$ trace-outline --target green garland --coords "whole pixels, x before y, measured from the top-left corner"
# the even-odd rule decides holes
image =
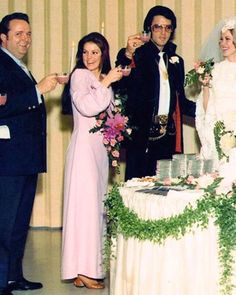
[[[216,189],[223,178],[216,178],[212,184],[205,189],[203,197],[198,200],[194,209],[191,205],[186,206],[183,213],[172,217],[155,220],[141,220],[136,213],[125,206],[119,191],[119,187],[116,183],[111,190],[105,202],[105,206],[107,210],[107,239],[105,245],[105,263],[108,268],[110,258],[114,257],[112,248],[113,244],[112,241],[116,238],[118,234],[122,234],[126,238],[132,237],[141,240],[149,240],[155,243],[163,244],[168,237],[178,239],[182,237],[185,233],[190,232],[193,226],[197,226],[205,229],[208,225],[210,217],[215,217],[215,223],[219,228],[219,259],[222,271],[220,279],[221,290],[223,295],[228,295],[232,294],[233,286],[231,280],[234,260],[232,252],[236,247],[236,186],[232,185],[232,191],[226,194],[216,195]]]

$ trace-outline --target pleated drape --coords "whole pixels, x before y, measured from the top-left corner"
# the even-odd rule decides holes
[[[68,72],[70,67],[70,58],[73,41],[77,45],[78,40],[84,35],[92,31],[103,31],[110,44],[111,59],[113,65],[119,48],[126,45],[127,36],[141,31],[143,20],[148,10],[155,5],[164,5],[170,7],[175,13],[177,17],[177,27],[175,43],[179,46],[177,51],[185,60],[186,71],[190,69],[197,58],[202,44],[210,31],[219,20],[236,14],[236,0],[164,0],[160,1],[148,0],[134,0],[130,1],[120,0],[7,0],[0,0],[0,18],[9,13],[16,11],[26,12],[30,18],[32,29],[32,45],[26,61],[30,69],[38,81],[47,74],[55,72]],[[62,221],[63,176],[64,162],[72,126],[71,117],[60,115],[60,97],[62,90],[62,86],[58,86],[55,90],[46,96],[48,119],[48,173],[40,176],[31,223],[33,227],[61,227]],[[193,128],[184,125],[184,140],[185,152],[192,153],[198,151],[197,137]],[[124,163],[121,168],[121,174],[115,180],[123,180]]]

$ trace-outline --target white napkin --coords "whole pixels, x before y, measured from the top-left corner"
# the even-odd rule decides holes
[[[10,136],[10,131],[8,126],[7,125],[3,125],[1,126],[0,127],[0,139],[8,139],[12,138]]]

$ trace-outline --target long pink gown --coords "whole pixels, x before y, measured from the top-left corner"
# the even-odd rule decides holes
[[[102,266],[102,254],[105,229],[105,217],[103,201],[106,193],[108,180],[108,158],[107,153],[102,141],[103,138],[101,132],[89,133],[89,130],[95,126],[95,115],[108,108],[113,98],[113,93],[111,89],[103,86],[95,77],[91,72],[85,69],[78,69],[72,74],[71,85],[71,92],[74,123],[74,127],[67,153],[65,167],[64,190],[64,203],[62,249],[62,279],[71,279],[76,277],[80,274],[93,278],[104,278],[104,272]]]

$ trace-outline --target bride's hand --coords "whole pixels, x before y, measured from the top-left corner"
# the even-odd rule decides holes
[[[200,75],[199,80],[201,83],[202,83],[203,87],[209,87],[211,78],[211,75],[209,74],[205,74],[204,78],[203,79]]]

